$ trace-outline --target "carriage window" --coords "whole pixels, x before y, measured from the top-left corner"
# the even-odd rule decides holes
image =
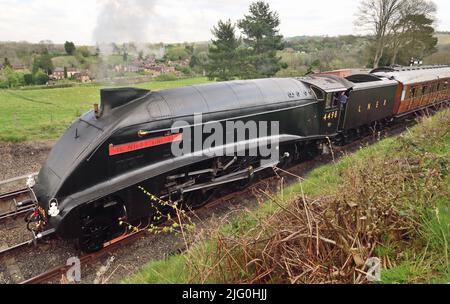
[[[441,87],[441,83],[438,83],[436,89],[436,91],[440,91]]]
[[[412,98],[416,97],[416,88],[414,87],[413,86],[410,90],[410,98]]]
[[[406,92],[406,91],[407,90],[403,89],[401,97],[401,101],[405,100]]]
[[[448,82],[446,81],[443,85],[443,90],[446,90],[447,88]]]
[[[325,108],[328,109],[332,107],[333,95],[334,94],[328,93],[326,96],[326,101]]]
[[[316,99],[320,101],[324,100],[324,95],[323,91],[317,88],[312,86],[311,88],[313,92],[316,97]]]
[[[427,95],[425,94],[429,93],[429,87],[427,86],[423,86],[422,89],[422,95]]]
[[[419,97],[422,96],[422,90],[419,88],[421,87],[417,88],[416,87],[415,97]]]

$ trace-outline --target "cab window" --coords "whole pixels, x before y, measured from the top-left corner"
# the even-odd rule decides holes
[[[327,109],[331,108],[332,106],[333,95],[330,93],[329,92],[326,96],[326,100],[325,107]]]

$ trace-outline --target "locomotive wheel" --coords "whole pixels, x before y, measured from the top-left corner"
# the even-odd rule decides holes
[[[303,160],[309,160],[313,159],[320,154],[320,152],[316,143],[314,142],[313,142],[304,146],[303,149],[304,149]]]
[[[166,222],[168,218],[168,214],[172,214],[173,213],[173,209],[170,207],[166,207],[164,208],[160,208],[159,212],[155,211],[155,213],[151,215],[149,219],[151,224],[157,226],[162,224]]]
[[[79,248],[85,252],[94,252],[99,250],[103,248],[104,243],[112,238],[113,236],[114,229],[116,225],[109,219],[103,216],[100,216],[89,219],[87,219],[85,223],[82,227],[81,236],[79,239]]]
[[[233,184],[235,189],[238,191],[239,191],[243,190],[247,188],[253,183],[254,179],[254,175],[252,175],[247,178],[236,182]]]
[[[185,206],[193,210],[198,209],[204,206],[210,202],[216,191],[216,189],[203,189],[205,190],[201,190],[190,192],[184,195],[184,198]]]

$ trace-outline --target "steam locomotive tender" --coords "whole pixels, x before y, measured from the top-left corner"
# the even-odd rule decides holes
[[[333,76],[312,76],[300,78],[280,78],[226,82],[185,87],[152,92],[140,89],[128,88],[102,90],[100,109],[88,112],[74,122],[54,146],[36,179],[35,185],[30,187],[45,221],[41,234],[55,233],[61,238],[76,239],[83,250],[94,251],[121,232],[118,219],[134,222],[145,220],[157,222],[156,214],[171,212],[152,200],[141,189],[167,200],[182,200],[186,207],[194,209],[205,204],[216,189],[225,185],[246,186],[253,177],[266,169],[262,156],[247,153],[251,143],[260,146],[267,145],[267,138],[275,139],[278,160],[269,166],[279,166],[316,155],[329,139],[338,143],[345,143],[366,133],[372,128],[381,126],[424,107],[449,100],[450,67],[435,67],[420,70],[380,69],[368,74],[354,75],[346,79]],[[260,137],[236,136],[232,142],[227,142],[224,134],[224,144],[236,154],[219,156],[206,153],[194,145],[190,147],[193,152],[175,156],[170,149],[174,143],[195,143],[195,129],[199,123],[195,121],[194,113],[202,113],[201,128],[213,123],[220,124],[226,130],[226,122],[263,122],[279,122],[279,132],[271,134],[270,130],[259,130]],[[175,131],[172,127],[175,121],[186,121],[187,127]],[[343,92],[349,96],[347,104],[341,105],[338,98]],[[209,135],[201,134],[202,143]],[[213,149],[225,149],[219,145]]]

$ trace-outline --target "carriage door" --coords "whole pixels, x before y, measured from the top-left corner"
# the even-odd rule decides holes
[[[322,120],[322,134],[333,134],[337,133],[338,122],[339,120],[340,105],[339,98],[342,91],[336,92],[328,92],[326,93],[324,113]]]

